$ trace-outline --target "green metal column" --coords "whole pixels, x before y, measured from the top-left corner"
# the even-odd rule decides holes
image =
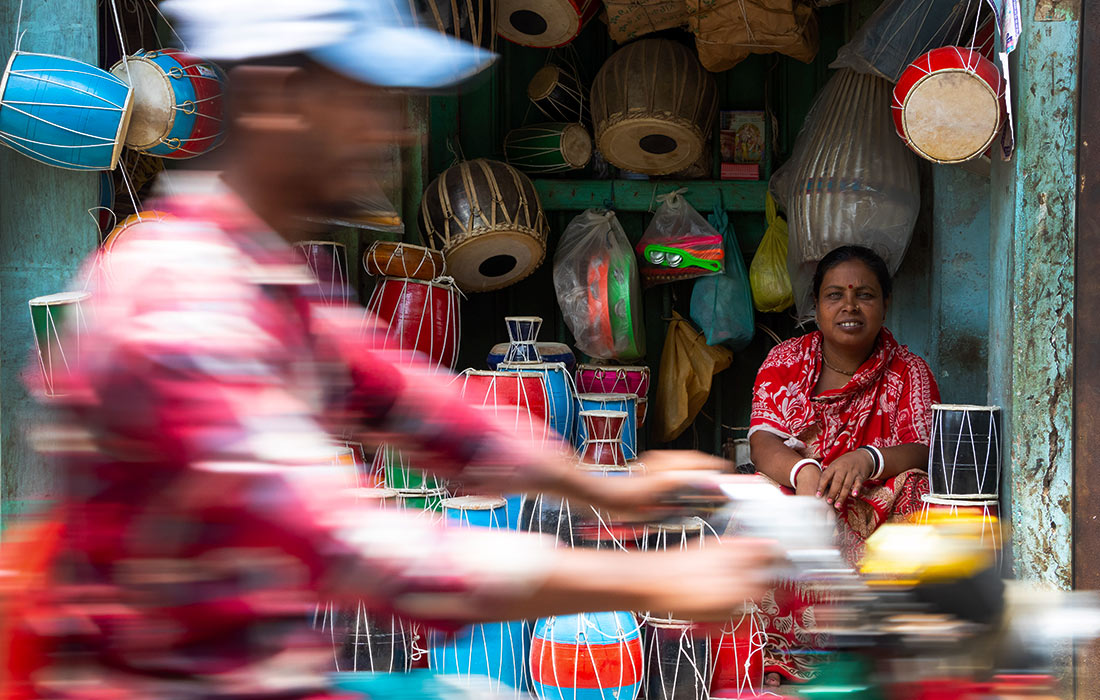
[[[1013,91],[1018,147],[1012,162],[995,162],[992,177],[990,300],[990,400],[1005,408],[1005,451],[1007,472],[1002,485],[1002,505],[1012,522],[1011,554],[1015,577],[1068,589],[1072,582],[1072,498],[1073,314],[1075,275],[1075,205],[1077,102],[1080,26],[1080,0],[1022,0],[1023,33],[1013,59]]]
[[[47,467],[28,445],[27,431],[41,420],[42,413],[23,388],[20,376],[31,357],[33,345],[27,300],[36,296],[63,291],[83,258],[94,249],[98,239],[96,225],[86,210],[98,203],[98,173],[66,171],[37,163],[5,147],[0,147],[0,319],[3,323],[0,347],[0,497],[6,510],[16,509],[24,501],[52,497],[55,483]],[[17,22],[22,33],[21,50],[67,56],[92,63],[97,62],[98,34],[96,0],[69,0],[60,3],[39,0],[0,0],[0,53],[5,63],[15,45]]]

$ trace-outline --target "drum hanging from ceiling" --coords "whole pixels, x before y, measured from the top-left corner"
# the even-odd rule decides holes
[[[718,104],[716,83],[713,78],[702,66],[691,50],[673,41],[664,39],[644,39],[625,46],[610,57],[601,68],[593,84],[591,106],[597,148],[609,162],[622,169],[653,175],[669,174],[685,169],[699,159],[710,135]]]
[[[429,185],[420,204],[420,227],[433,247],[443,251],[449,273],[461,289],[472,292],[489,291],[506,287],[526,277],[540,265],[545,257],[548,226],[534,185],[528,177],[507,164],[485,159],[462,162],[446,170]]]
[[[575,69],[553,64],[548,64],[537,71],[528,84],[527,91],[528,97],[534,106],[551,121],[560,122],[586,123],[590,121],[587,91],[582,87],[580,79]]]
[[[537,48],[551,48],[565,45],[577,37],[587,22],[595,16],[603,6],[599,0],[497,0],[497,31],[502,37],[520,45]]]
[[[555,173],[580,169],[587,165],[592,156],[592,143],[589,134],[580,123],[543,123],[515,129],[506,134],[504,149],[509,164],[529,173]]]

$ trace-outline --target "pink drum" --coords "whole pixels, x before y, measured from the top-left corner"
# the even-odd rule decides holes
[[[430,282],[402,278],[384,277],[378,282],[367,304],[367,310],[389,327],[382,327],[368,318],[364,325],[364,332],[373,347],[384,349],[403,349],[425,354],[432,368],[454,369],[458,356],[460,319],[459,292],[449,283]]]
[[[338,242],[313,240],[297,242],[293,245],[306,263],[317,282],[317,292],[322,302],[331,305],[347,306],[350,294],[346,252],[344,244]]]
[[[634,394],[641,399],[647,396],[650,383],[650,368],[643,366],[612,366],[585,364],[577,365],[576,374],[576,381],[578,393],[603,393]]]
[[[550,430],[546,421],[550,403],[542,375],[530,373],[466,370],[455,379],[463,396],[470,405],[485,407],[505,423],[513,422],[518,431],[529,430],[532,438],[542,440],[549,439]]]

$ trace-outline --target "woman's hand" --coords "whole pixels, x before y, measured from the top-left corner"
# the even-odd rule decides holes
[[[813,496],[818,495],[820,481],[822,477],[822,470],[812,464],[808,464],[800,469],[796,478],[795,491],[795,495],[804,496]]]
[[[839,510],[847,498],[857,496],[865,481],[870,477],[874,470],[873,458],[867,451],[858,449],[847,453],[834,460],[823,473],[817,485],[817,496],[825,498],[828,503]]]

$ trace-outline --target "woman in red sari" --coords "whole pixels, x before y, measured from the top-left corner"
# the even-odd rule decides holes
[[[891,280],[885,262],[869,248],[846,246],[831,251],[818,265],[813,281],[818,331],[783,342],[770,352],[756,378],[749,437],[755,469],[789,492],[821,498],[837,510],[840,542],[850,563],[860,558],[866,538],[887,520],[905,518],[919,511],[928,478],[922,470],[927,462],[932,403],[939,402],[939,390],[927,363],[897,342],[883,324],[891,296]],[[769,641],[764,655],[768,685],[778,685],[781,679],[808,680],[814,671],[806,656],[790,652],[818,645],[813,633],[814,607],[806,592],[786,583],[765,596],[760,609]]]

